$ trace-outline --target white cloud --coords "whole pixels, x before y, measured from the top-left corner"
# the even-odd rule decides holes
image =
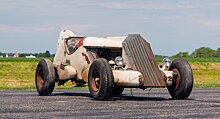
[[[210,5],[216,7],[220,7],[220,2],[213,2],[208,5]]]
[[[131,9],[129,10],[136,9],[155,10],[174,10],[189,9],[193,9],[197,7],[195,5],[191,3],[190,4],[186,2],[173,2],[165,1],[167,2],[159,1],[149,1],[141,0],[139,1],[122,1],[118,2],[112,1],[106,1],[102,2],[98,1],[94,2],[88,2],[84,4],[79,4],[82,6],[96,6],[105,8],[110,9]]]
[[[31,27],[30,30],[38,32],[49,32],[54,30],[55,28],[50,26],[48,27],[44,27],[46,26],[42,27]]]
[[[197,22],[204,26],[214,30],[220,30],[220,20],[201,20]]]
[[[0,24],[0,32],[4,33],[17,32],[24,32],[28,30],[28,28],[26,27],[20,26],[16,26],[8,25]]]
[[[87,6],[96,6],[105,8],[110,9],[159,9],[163,10],[172,9],[171,6],[166,6],[159,4],[155,3],[157,4],[153,3],[146,3],[144,2],[140,4],[138,4],[134,2],[129,2],[125,1],[127,2],[100,2],[94,3],[84,4]]]
[[[15,28],[12,27],[7,25],[0,25],[0,32],[6,32],[10,31],[11,28],[11,30]]]
[[[0,24],[0,32],[3,33],[9,33],[11,32],[16,33],[14,32],[18,33],[33,32],[50,32],[54,30],[61,29],[68,29],[73,30],[79,32],[80,32],[93,29],[97,27],[95,25],[85,24],[64,24],[56,25],[52,24],[48,25],[28,26],[16,26]]]
[[[62,29],[67,29],[75,31],[80,32],[93,29],[97,27],[95,25],[87,24],[61,24],[60,27]]]
[[[213,30],[217,30],[220,31],[220,18],[219,14],[220,10],[220,3],[218,0],[214,1],[188,0],[180,1],[172,0],[168,1],[160,0],[106,0],[103,1],[99,0],[67,0],[63,1],[57,0],[41,0],[35,1],[23,0],[19,0],[19,2],[15,2],[15,0],[2,0],[0,6],[0,33],[5,35],[0,35],[5,39],[10,39],[15,40],[18,36],[13,36],[7,37],[12,33],[17,33],[21,38],[26,35],[35,37],[32,40],[44,39],[45,36],[52,41],[56,35],[57,32],[62,29],[69,29],[75,31],[78,35],[86,33],[93,35],[112,34],[119,34],[132,31],[142,32],[145,36],[148,30],[152,31],[151,27],[153,27],[153,32],[159,29],[163,29],[159,33],[149,32],[153,40],[158,38],[158,41],[165,38],[169,39],[169,34],[164,34],[168,31],[172,32],[177,29],[181,33],[190,33],[191,29],[197,30],[198,34],[194,33],[189,37],[196,39],[205,39],[204,37],[208,34],[213,34]],[[173,36],[177,36],[184,39],[186,35],[177,34],[173,34]],[[38,44],[37,48],[43,44]],[[161,44],[155,44],[159,47]],[[120,28],[115,27],[120,25]],[[182,48],[182,45],[177,46]],[[31,48],[34,46],[30,44]],[[216,37],[211,39],[217,39]]]
[[[54,30],[54,28],[49,26],[30,26],[32,27],[26,26],[19,26],[5,25],[3,24],[2,26],[0,23],[0,32],[5,33],[15,32],[19,33],[23,32],[21,33],[26,32],[49,32],[53,30]]]

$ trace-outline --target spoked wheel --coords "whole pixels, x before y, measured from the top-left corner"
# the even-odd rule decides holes
[[[168,90],[170,94],[173,99],[187,99],[191,93],[193,86],[193,75],[192,70],[190,66],[186,60],[183,60],[179,59],[174,61],[173,61],[169,69],[170,70],[174,72],[173,81],[172,85],[168,87]]]
[[[35,77],[35,81],[37,92],[38,90],[39,95],[51,95],[52,91],[53,92],[55,84],[55,71],[51,61],[47,59],[42,59],[44,60],[41,60],[37,66]]]
[[[110,66],[107,61],[108,60],[102,59],[104,58],[100,58],[98,59],[94,60],[90,67],[88,77],[88,84],[90,93],[92,96],[94,98],[98,100],[107,100],[111,95],[113,88],[113,74]]]

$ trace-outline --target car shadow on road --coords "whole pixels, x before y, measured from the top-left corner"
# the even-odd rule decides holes
[[[147,96],[149,97],[139,96],[125,95],[122,95],[118,96],[113,96],[109,99],[114,101],[115,100],[120,100],[135,101],[161,101],[168,100],[168,99],[161,97],[151,97]]]
[[[82,92],[56,92],[51,94],[53,95],[51,96],[78,96],[87,97],[91,97],[90,93],[84,92],[86,93]]]
[[[107,100],[108,101],[115,101],[119,100],[134,101],[160,101],[171,100],[166,98],[160,97],[149,97],[139,96],[135,96],[124,94],[117,96],[113,95],[112,97]],[[91,99],[92,100],[96,100],[89,94],[91,93],[85,92],[56,92],[51,95],[53,96],[74,96],[87,97]]]

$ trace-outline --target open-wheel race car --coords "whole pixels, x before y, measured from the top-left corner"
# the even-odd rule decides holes
[[[55,83],[62,85],[70,80],[78,86],[82,86],[87,83],[91,95],[94,99],[101,100],[107,100],[113,95],[119,95],[123,92],[124,88],[138,88],[142,89],[151,88],[162,88],[167,87],[170,94],[173,99],[187,99],[192,91],[193,83],[193,77],[191,68],[186,60],[177,59],[172,62],[165,58],[163,65],[157,65],[154,55],[148,42],[138,34],[131,34],[127,36],[115,37],[79,37],[69,30],[61,30],[56,52],[53,63],[50,60],[46,59],[41,60],[37,66],[35,77],[36,88],[40,96],[41,95],[51,95],[54,89]]]

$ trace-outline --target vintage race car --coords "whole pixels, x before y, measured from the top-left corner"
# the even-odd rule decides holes
[[[115,37],[79,37],[69,30],[62,30],[58,40],[57,49],[53,63],[50,60],[46,59],[41,60],[37,66],[35,77],[36,88],[40,96],[41,95],[49,95],[53,92],[56,81],[60,86],[70,80],[78,86],[82,86],[87,83],[91,95],[94,99],[101,100],[107,100],[113,95],[119,95],[123,92],[124,88],[138,88],[142,89],[151,88],[162,88],[167,87],[170,94],[173,99],[187,99],[192,91],[193,83],[193,77],[191,68],[186,60],[178,59],[172,62],[165,58],[163,65],[157,65],[156,61],[149,43],[139,34],[131,34],[127,36]]]

